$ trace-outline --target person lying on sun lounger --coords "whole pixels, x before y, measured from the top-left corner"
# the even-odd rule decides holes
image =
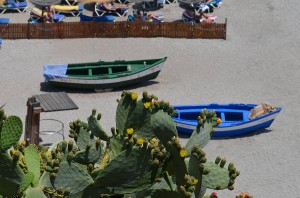
[[[183,16],[190,19],[194,19],[199,22],[208,23],[214,23],[217,18],[217,16],[213,14],[205,14],[202,12],[194,12],[190,10],[185,10],[183,14]]]
[[[146,22],[162,22],[164,17],[163,15],[158,15],[150,13],[145,13],[147,12],[142,13],[141,11],[137,11],[137,13],[136,18],[141,21]]]
[[[120,9],[124,8],[128,8],[128,6],[124,4],[114,3],[103,3],[102,6],[106,9],[111,11]]]
[[[46,6],[44,10],[43,8],[42,15],[44,17],[44,21],[47,23],[53,23],[54,21],[55,12],[54,9],[49,6]]]

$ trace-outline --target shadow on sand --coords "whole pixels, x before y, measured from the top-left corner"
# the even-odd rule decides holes
[[[95,93],[95,90],[93,89],[83,89],[69,88],[65,88],[61,87],[53,86],[46,82],[42,82],[41,84],[40,82],[40,91],[47,92],[57,92],[76,93]],[[160,83],[159,82],[150,80],[150,81],[141,82],[131,85],[123,86],[115,88],[108,92],[119,92],[125,90],[131,90],[143,87],[147,87],[156,84]]]

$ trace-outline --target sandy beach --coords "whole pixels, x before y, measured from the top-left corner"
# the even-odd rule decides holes
[[[226,157],[228,162],[233,161],[242,174],[236,180],[234,191],[225,190],[218,192],[218,196],[226,198],[234,197],[241,192],[246,191],[258,198],[285,197],[300,197],[300,165],[299,122],[297,118],[300,111],[299,103],[300,93],[300,57],[300,27],[298,9],[292,9],[300,6],[300,1],[292,0],[285,2],[277,0],[269,0],[257,2],[243,0],[239,1],[229,0],[224,0],[222,7],[215,12],[219,17],[219,22],[223,22],[226,17],[228,21],[227,40],[178,39],[162,38],[73,39],[55,40],[4,40],[0,52],[0,89],[0,106],[6,102],[4,109],[8,115],[19,115],[25,121],[27,99],[33,95],[59,91],[66,91],[80,109],[75,110],[40,114],[42,119],[54,118],[64,123],[66,137],[68,132],[68,123],[78,118],[85,120],[90,114],[93,107],[102,113],[102,125],[108,132],[115,124],[116,99],[119,98],[123,89],[118,89],[111,92],[99,93],[50,88],[40,84],[44,82],[43,69],[44,64],[73,63],[102,60],[158,58],[167,56],[168,58],[162,71],[156,80],[125,88],[135,91],[141,95],[144,90],[156,95],[161,99],[169,100],[171,104],[224,103],[256,103],[267,102],[284,108],[270,128],[241,137],[235,138],[211,140],[205,148],[208,159],[214,160],[217,155]],[[167,20],[171,21],[180,19],[183,10],[176,5],[166,5],[166,8],[157,11],[165,14]],[[26,22],[29,17],[30,7],[26,13],[10,13],[0,15],[0,17],[10,17],[12,23]],[[58,126],[47,123],[44,127],[50,130]],[[79,19],[68,17],[66,21],[73,21]],[[52,136],[47,140],[54,141],[56,137]],[[182,137],[183,145],[187,138]]]

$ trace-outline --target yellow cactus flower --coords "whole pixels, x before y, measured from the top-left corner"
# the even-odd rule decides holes
[[[180,152],[180,156],[182,157],[186,157],[187,153],[187,150],[185,149],[181,149]]]
[[[144,142],[145,141],[141,138],[140,137],[137,141],[137,144],[142,145]]]
[[[198,183],[198,179],[194,179],[193,182],[194,186],[195,185]]]
[[[24,139],[21,143],[21,145],[25,146],[26,145],[26,141]]]
[[[145,104],[144,102],[144,106],[146,109],[150,108],[151,104],[150,102],[146,102]]]
[[[11,153],[13,156],[16,152],[17,154],[17,150],[12,150]]]
[[[219,126],[222,122],[222,119],[218,118],[217,120],[217,124],[219,124]]]
[[[134,91],[131,95],[132,100],[137,100],[138,96],[139,95],[135,92]]]
[[[127,130],[127,134],[131,135],[131,133],[132,135],[134,131],[133,128],[128,128]]]

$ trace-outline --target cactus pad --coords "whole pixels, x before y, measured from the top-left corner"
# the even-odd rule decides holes
[[[34,188],[38,183],[40,176],[40,157],[37,150],[34,145],[29,145],[31,146],[26,147],[24,151],[25,153],[25,162],[27,166],[29,172],[32,172],[34,176],[33,184]]]
[[[96,116],[92,114],[88,119],[88,124],[90,129],[92,133],[93,134],[97,137],[98,137],[106,142],[109,138],[107,134],[104,130],[100,123],[99,124],[99,120],[96,117]]]
[[[166,146],[167,142],[169,141],[175,136],[177,137],[178,135],[175,124],[170,115],[166,114],[163,110],[160,110],[156,112],[156,113],[152,115],[151,120],[151,124],[153,128],[153,132],[154,132],[156,137],[162,142],[162,144]]]
[[[16,194],[21,183],[24,177],[24,174],[22,170],[17,164],[8,154],[2,153],[0,151],[0,186],[1,186],[0,190],[0,194],[6,196],[12,196]]]
[[[29,188],[25,191],[25,195],[24,198],[47,198],[44,194],[42,189],[38,187],[34,188]]]
[[[108,163],[101,173],[96,177],[95,181],[95,185],[97,188],[110,187],[112,192],[116,192],[116,190],[121,190],[121,188],[133,191],[133,192],[137,191],[138,185],[136,184],[142,185],[144,190],[152,185],[156,177],[157,173],[157,169],[152,167],[151,164],[152,158],[150,150],[139,146],[135,146],[130,150],[125,150]],[[112,187],[120,187],[114,189]]]
[[[230,176],[230,172],[227,168],[223,167],[222,169],[219,164],[215,164],[215,162],[211,162],[209,161],[204,164],[204,167],[210,169],[210,171],[207,175],[203,175],[203,177],[202,186],[212,189],[220,190],[228,188],[231,179]],[[234,177],[233,181],[235,179]]]
[[[100,160],[101,154],[103,153],[101,153],[103,149],[99,149],[97,150],[96,148],[92,148],[88,150],[85,150],[77,152],[74,158],[74,162],[75,161],[78,163],[87,165],[89,164],[93,164]]]
[[[148,139],[150,139],[154,137],[153,131],[150,120],[151,113],[144,107],[144,104],[142,100],[137,101],[133,100],[129,97],[122,97],[118,104],[116,115],[116,125],[122,135],[126,135],[126,129],[131,128],[133,128],[136,134],[143,138]]]
[[[70,195],[72,195],[76,194],[82,191],[88,186],[94,183],[93,179],[91,177],[87,172],[87,171],[83,169],[78,165],[74,163],[69,163],[64,161],[60,163],[58,172],[57,172],[53,185],[56,190],[61,187],[65,189],[66,188],[71,188]]]
[[[213,130],[213,123],[208,121],[204,123],[203,126],[197,126],[195,130],[193,132],[190,138],[186,144],[186,146],[185,146],[188,151],[188,154],[192,153],[191,152],[191,150],[195,144],[197,144],[202,148],[208,143],[211,137],[211,134]]]
[[[33,181],[34,179],[34,174],[32,172],[28,172],[28,174],[24,176],[22,183],[21,183],[19,188],[18,193],[21,193],[27,189]]]
[[[96,140],[93,138],[91,138],[91,135],[86,129],[80,128],[78,135],[78,137],[76,143],[76,144],[80,150],[84,150],[86,149],[86,145],[90,143],[93,146],[91,147],[95,147],[96,143]]]
[[[0,149],[1,151],[5,151],[11,147],[16,143],[18,142],[22,134],[22,130],[23,126],[22,122],[20,118],[16,116],[9,116],[3,123],[2,128],[0,134]]]
[[[38,185],[40,187],[51,188],[53,187],[50,180],[50,173],[45,171],[44,172],[40,178]]]

